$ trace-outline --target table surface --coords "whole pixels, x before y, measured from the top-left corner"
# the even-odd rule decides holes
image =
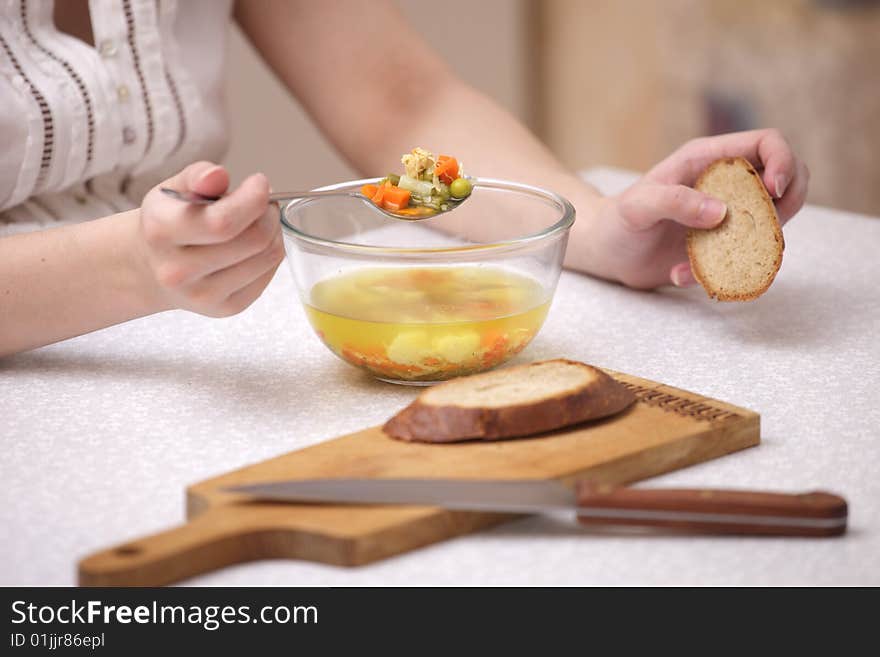
[[[800,491],[823,488],[844,494],[850,502],[850,532],[839,539],[696,537],[584,532],[565,516],[534,516],[356,569],[280,560],[235,566],[186,582],[206,585],[880,585],[880,433],[880,339],[879,219],[809,206],[787,226],[785,261],[773,287],[759,300],[741,305],[708,301],[701,288],[644,293],[564,271],[546,326],[518,361],[565,356],[654,379],[753,409],[762,414],[761,446],[653,479],[647,485],[703,486]],[[306,322],[288,270],[283,266],[261,299],[240,316],[218,321],[183,312],[159,314],[0,361],[0,434],[3,446],[0,515],[0,585],[74,584],[77,559],[90,552],[177,524],[183,519],[183,490],[189,483],[381,422],[411,399],[412,389],[376,382],[345,365],[320,346]],[[613,169],[596,169],[585,175],[607,193],[623,188],[634,175]]]

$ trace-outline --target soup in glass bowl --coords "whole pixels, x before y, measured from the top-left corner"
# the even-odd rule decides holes
[[[555,193],[532,186],[497,180],[479,179],[468,200],[452,212],[416,222],[396,221],[376,211],[367,201],[349,196],[332,196],[291,202],[282,208],[282,226],[288,259],[308,320],[322,342],[340,358],[382,380],[397,383],[424,385],[491,369],[522,351],[539,331],[547,315],[558,280],[574,210],[570,203]],[[357,180],[323,189],[357,190],[370,180]]]

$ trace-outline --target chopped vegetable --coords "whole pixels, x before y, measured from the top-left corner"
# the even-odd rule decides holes
[[[460,177],[459,166],[457,160],[453,157],[442,155],[438,157],[434,172],[441,181],[447,184],[451,184],[456,179]]]
[[[464,175],[461,167],[456,158],[443,155],[437,158],[427,150],[417,147],[400,159],[406,171],[403,175],[391,174],[380,180],[377,185],[363,185],[361,192],[378,206],[399,215],[411,218],[423,218],[453,208],[471,193],[473,185]]]
[[[414,194],[424,199],[430,199],[434,189],[432,183],[412,178],[408,175],[402,175],[399,180],[399,186],[404,189],[408,190]]]
[[[393,212],[398,212],[406,209],[409,204],[411,196],[411,192],[394,185],[386,181],[382,181],[379,185],[369,184],[362,185],[361,193],[368,198],[375,204],[380,207]]]
[[[470,181],[464,178],[456,178],[450,185],[449,189],[453,198],[464,198],[470,195],[472,189],[472,185]]]
[[[394,212],[395,214],[405,218],[418,219],[426,218],[435,215],[436,211],[430,207],[422,206],[418,206],[412,207],[412,206]]]
[[[383,200],[383,207],[388,210],[393,211],[398,211],[407,207],[409,203],[411,195],[411,191],[391,185],[385,188]]]

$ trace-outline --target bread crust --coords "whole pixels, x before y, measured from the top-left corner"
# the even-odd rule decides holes
[[[777,245],[776,258],[762,284],[746,292],[739,293],[713,288],[709,282],[698,257],[695,252],[694,240],[699,231],[693,229],[688,230],[686,238],[687,248],[691,269],[695,278],[705,290],[709,297],[722,301],[747,301],[755,299],[763,294],[771,285],[781,266],[784,247],[784,238],[774,204],[762,181],[760,176],[748,160],[741,157],[722,158],[711,163],[699,176],[694,186],[696,190],[701,191],[707,178],[717,169],[723,166],[739,166],[747,170],[755,178],[755,188],[773,219],[773,237]]]
[[[635,395],[600,369],[582,363],[563,359],[554,359],[500,370],[515,376],[517,371],[547,363],[565,363],[590,369],[595,378],[576,389],[532,402],[491,408],[428,404],[422,401],[422,395],[386,422],[383,429],[386,434],[399,440],[443,443],[467,440],[492,440],[533,435],[618,413],[635,401]],[[486,374],[466,377],[477,381]]]

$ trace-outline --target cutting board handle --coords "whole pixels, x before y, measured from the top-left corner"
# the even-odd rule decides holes
[[[258,554],[249,556],[247,545],[249,535],[261,533],[259,528],[249,531],[239,522],[230,523],[228,515],[224,518],[224,509],[207,511],[186,523],[162,532],[132,541],[92,554],[81,560],[78,566],[79,586],[160,586],[220,568],[231,564],[258,558]]]

